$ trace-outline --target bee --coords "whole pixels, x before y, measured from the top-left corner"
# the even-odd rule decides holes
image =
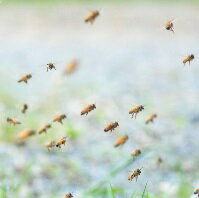
[[[142,167],[141,169],[137,169],[132,172],[132,173],[128,178],[129,181],[132,181],[135,177],[136,179],[136,183],[138,178],[138,177],[141,173],[141,171]]]
[[[56,70],[54,63],[51,62],[47,64],[47,73],[48,71],[48,70],[52,70],[52,69]]]
[[[74,196],[70,193],[68,193],[64,195],[64,198],[72,198]]]
[[[124,136],[122,136],[118,138],[114,146],[115,147],[117,147],[121,145],[125,144],[128,139],[128,136],[126,135]]]
[[[110,122],[112,123],[108,124],[104,130],[104,132],[112,131],[111,132],[115,129],[115,128],[119,126],[118,122]]]
[[[19,137],[19,139],[23,140],[31,136],[35,135],[36,132],[33,130],[24,130],[24,131],[20,133],[18,137]]]
[[[38,133],[41,134],[45,132],[45,134],[50,127],[51,129],[51,125],[49,124],[46,125],[40,129]]]
[[[194,194],[197,194],[198,196],[198,198],[199,198],[199,188],[197,188],[194,192]]]
[[[170,20],[166,22],[165,25],[165,29],[168,30],[172,31],[174,33],[173,25],[174,27],[173,22],[173,20]]]
[[[95,10],[91,12],[85,17],[85,22],[87,23],[90,22],[88,23],[93,24],[94,20],[99,16],[99,11],[97,10]]]
[[[153,123],[155,117],[156,119],[157,115],[158,114],[153,113],[155,114],[153,114],[147,118],[147,119],[145,123],[146,124],[151,123],[149,122]]]
[[[136,151],[131,152],[131,156],[135,157],[141,154],[141,150],[139,149],[134,150]]]
[[[96,105],[94,104],[92,104],[87,106],[81,111],[81,115],[85,115],[86,113],[86,115],[91,111],[95,109],[96,109]]]
[[[56,145],[55,141],[51,141],[46,144],[45,145],[47,148],[49,152],[50,150],[51,149],[56,146]]]
[[[22,123],[16,119],[13,119],[8,117],[7,119],[7,123],[8,121],[10,124],[17,125]]]
[[[157,166],[160,166],[162,164],[163,160],[161,157],[158,157],[157,162]]]
[[[78,61],[77,60],[73,60],[68,64],[66,66],[66,70],[65,68],[66,73],[69,73],[67,74],[74,72],[78,65]]]
[[[24,114],[25,114],[28,108],[28,105],[26,104],[24,104],[22,110],[20,111]]]
[[[18,80],[18,84],[19,83],[23,82],[27,84],[29,79],[33,78],[32,77],[32,75],[30,74],[26,74],[28,75],[25,75],[21,78]]]
[[[187,56],[183,59],[183,64],[185,65],[188,61],[190,66],[190,62],[196,57],[192,54],[191,54]]]
[[[66,137],[63,137],[59,139],[56,145],[56,147],[62,148],[61,147],[62,144],[65,145],[66,141],[67,138]]]
[[[59,115],[54,118],[53,122],[59,122],[59,123],[63,124],[62,120],[66,118],[66,115],[64,114],[60,115]]]
[[[140,106],[137,106],[133,108],[129,111],[129,114],[132,114],[132,119],[134,115],[135,113],[135,120],[137,115],[137,114],[143,110],[144,110],[144,106],[142,105],[138,105]]]

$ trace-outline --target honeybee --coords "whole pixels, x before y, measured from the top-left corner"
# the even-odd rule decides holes
[[[66,70],[65,68],[66,73],[69,73],[67,74],[74,72],[78,65],[78,61],[77,60],[73,60],[68,64],[66,66]]]
[[[74,196],[70,193],[66,194],[65,193],[64,198],[72,198]]]
[[[56,147],[62,148],[61,147],[62,144],[65,145],[66,141],[67,138],[66,137],[63,137],[59,139],[56,145]]]
[[[153,113],[155,114],[153,114],[147,118],[146,122],[144,123],[147,124],[151,122],[152,124],[154,120],[157,116],[157,114]]]
[[[99,16],[99,11],[97,10],[95,10],[91,12],[85,17],[85,21],[86,23],[89,22],[91,24],[93,24],[94,20]]]
[[[115,147],[117,147],[121,145],[125,144],[128,139],[128,136],[126,135],[124,136],[122,136],[118,138],[114,146]]]
[[[132,172],[132,173],[128,178],[129,181],[132,181],[135,177],[136,179],[136,183],[138,178],[138,177],[141,173],[141,171],[142,167],[141,169],[137,169]]]
[[[157,162],[157,166],[160,166],[162,164],[163,160],[161,157],[158,157]]]
[[[31,74],[26,74],[28,75],[25,75],[21,78],[18,80],[18,84],[19,83],[23,82],[27,84],[29,79],[33,77],[32,76]]]
[[[91,111],[95,109],[96,109],[96,105],[94,104],[92,104],[87,106],[81,111],[81,115],[87,114],[86,115]]]
[[[7,123],[8,121],[10,124],[17,125],[22,123],[16,119],[13,119],[8,117],[7,119]]]
[[[50,150],[51,149],[56,146],[56,145],[55,141],[51,141],[46,144],[45,145],[47,148],[49,152]]]
[[[48,71],[48,70],[52,70],[52,69],[56,70],[54,63],[51,62],[47,64],[47,73]]]
[[[134,115],[135,113],[135,120],[137,115],[137,114],[143,110],[144,110],[144,106],[142,105],[138,105],[140,106],[137,106],[133,108],[129,111],[129,114],[132,114],[132,119]]]
[[[24,114],[25,114],[28,108],[28,105],[26,104],[24,104],[22,110],[20,111]]]
[[[199,198],[199,188],[197,188],[194,192],[194,194],[197,194],[198,196],[198,198]]]
[[[24,130],[24,131],[20,133],[18,137],[19,137],[19,139],[23,140],[31,136],[35,135],[36,132],[33,130]]]
[[[51,125],[49,124],[46,125],[40,129],[38,133],[41,134],[45,132],[45,134],[50,127],[51,129]]]
[[[111,131],[112,132],[115,128],[119,126],[118,122],[110,122],[112,123],[108,124],[104,130],[106,132]]]
[[[141,154],[141,150],[139,149],[134,150],[136,151],[131,152],[131,156],[135,157]]]
[[[170,20],[166,22],[165,25],[165,29],[168,30],[172,31],[174,33],[173,25],[174,27],[173,22],[173,20]]]
[[[185,65],[188,61],[190,66],[190,62],[196,57],[192,54],[191,54],[187,56],[183,59],[183,64]]]
[[[63,124],[62,120],[66,118],[66,115],[64,114],[60,115],[59,115],[54,118],[53,122],[59,122],[59,123]]]

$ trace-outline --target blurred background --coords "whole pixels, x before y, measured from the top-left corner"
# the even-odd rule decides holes
[[[199,37],[199,0],[185,1],[176,0],[158,1],[105,0],[99,1],[91,0],[2,0],[0,6],[0,66],[0,120],[0,198],[53,198],[64,197],[64,194],[71,192],[74,197],[83,198],[97,197],[110,198],[134,198],[138,197],[153,198],[164,198],[173,197],[177,198],[198,197],[192,194],[199,185],[199,174],[198,170],[199,160],[199,129],[199,78],[198,49]],[[63,120],[63,125],[54,122],[51,128],[44,134],[38,135],[38,130],[46,124],[51,123],[55,116],[63,113],[67,115],[67,119]],[[44,145],[50,141],[56,141],[65,135],[70,138],[61,149],[53,148],[49,151]],[[84,22],[85,17],[91,10],[99,10],[100,15],[92,25]],[[18,136],[24,129],[36,130],[37,134],[24,141],[19,141]],[[145,105],[145,110],[139,113],[136,120],[131,118],[128,112],[135,105]],[[128,182],[130,171],[143,167],[142,172],[137,181]],[[111,133],[104,133],[105,126],[112,121],[118,121],[120,126]],[[86,105],[95,103],[97,108],[86,116],[80,116],[81,111]],[[79,64],[73,73],[66,73],[66,65],[72,60],[77,60]],[[123,146],[113,148],[117,138],[123,135],[128,135],[129,139]],[[188,65],[184,66],[182,62],[183,58],[192,52],[196,58]],[[174,19],[174,33],[164,29],[165,21]],[[32,78],[26,83],[16,83],[24,74],[32,73]],[[146,125],[145,120],[153,113],[158,113],[154,123]],[[22,124],[14,126],[6,121],[7,117],[17,118]],[[46,65],[49,61],[55,63],[56,69],[46,72]],[[136,149],[141,149],[142,153],[139,157],[133,157],[129,154]],[[25,115],[20,112],[24,103],[28,104],[29,107]],[[162,162],[158,163],[160,157]]]

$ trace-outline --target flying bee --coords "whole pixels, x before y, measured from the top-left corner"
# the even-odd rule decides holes
[[[139,149],[134,150],[136,151],[131,152],[131,156],[135,157],[141,154],[141,150]]]
[[[28,109],[28,105],[26,104],[24,104],[22,110],[21,111],[24,115]]]
[[[24,131],[20,133],[18,137],[19,137],[19,139],[23,140],[27,138],[36,134],[37,133],[33,130],[24,130]]]
[[[144,106],[142,105],[138,105],[140,106],[137,106],[133,108],[129,111],[129,114],[132,114],[132,119],[134,115],[135,113],[135,120],[137,115],[137,114],[143,110],[144,110]]]
[[[87,106],[81,111],[81,115],[85,115],[86,113],[86,115],[91,111],[95,109],[96,109],[96,105],[94,104],[92,104]]]
[[[99,15],[99,11],[97,10],[93,10],[95,11],[91,11],[85,18],[85,22],[88,23],[89,21],[90,25],[91,23],[92,25],[95,20]]]
[[[173,30],[174,23],[173,25],[173,20],[170,20],[166,22],[165,25],[165,29],[173,32],[174,34],[174,28]]]
[[[157,114],[153,113],[155,114],[153,114],[147,118],[146,122],[144,123],[147,124],[151,122],[152,124],[154,120],[157,116]]]
[[[59,139],[56,145],[56,147],[62,148],[61,147],[61,145],[65,145],[66,141],[67,138],[65,137],[63,137]]]
[[[163,163],[163,159],[160,157],[158,157],[156,164],[157,162],[157,166],[159,166]]]
[[[18,84],[19,83],[23,82],[27,84],[29,79],[33,77],[32,76],[31,74],[27,74],[25,75],[21,78],[18,80]]]
[[[197,194],[198,196],[198,198],[199,198],[199,188],[197,188],[194,192],[194,194]]]
[[[190,62],[196,57],[192,54],[191,54],[187,56],[183,59],[183,63],[184,65],[188,62],[190,66]]]
[[[72,198],[74,196],[70,193],[68,193],[64,195],[64,198]]]
[[[66,65],[66,69],[65,70],[67,74],[71,73],[75,71],[78,65],[79,64],[77,60],[73,60],[68,64]]]
[[[11,124],[16,125],[21,124],[21,122],[16,119],[12,118],[9,118],[8,116],[7,121],[8,122]]]
[[[59,115],[54,118],[53,122],[59,122],[59,123],[63,124],[62,120],[66,118],[66,115],[64,114],[60,115]]]
[[[110,122],[112,123],[108,124],[104,130],[104,132],[112,131],[111,132],[115,129],[115,128],[119,126],[118,122]]]
[[[45,134],[50,127],[51,129],[51,125],[49,124],[46,125],[40,129],[38,133],[41,134],[45,132]]]
[[[142,167],[141,169],[137,169],[132,172],[132,173],[128,178],[129,181],[132,181],[135,177],[136,179],[136,183],[138,178],[138,177],[141,173],[141,171]]]
[[[56,145],[55,141],[51,141],[46,144],[45,145],[47,148],[49,152],[50,150],[51,149],[56,146]]]
[[[115,147],[117,147],[121,145],[125,144],[128,139],[128,136],[126,135],[124,136],[122,136],[118,138],[114,146]]]
[[[47,73],[48,71],[48,70],[52,70],[52,69],[56,70],[55,64],[51,62],[45,65],[47,65]]]

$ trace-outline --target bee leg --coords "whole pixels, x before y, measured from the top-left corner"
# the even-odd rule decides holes
[[[138,175],[136,178],[136,183],[138,179]]]
[[[135,113],[135,118],[136,120],[137,113]]]
[[[134,113],[132,114],[132,118],[133,120]]]

